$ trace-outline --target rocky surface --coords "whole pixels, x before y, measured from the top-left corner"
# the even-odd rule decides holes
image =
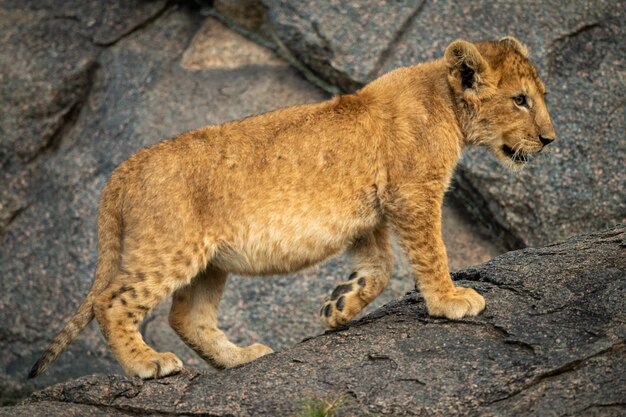
[[[250,364],[218,373],[188,369],[179,375],[159,380],[145,381],[117,376],[93,375],[50,387],[34,394],[21,405],[0,410],[0,415],[23,416],[135,414],[150,415],[272,416],[296,415],[306,399],[341,400],[341,415],[471,415],[504,416],[545,415],[618,416],[626,414],[626,224],[608,230],[540,248],[508,252],[483,265],[458,272],[453,276],[459,285],[474,287],[485,295],[488,308],[479,317],[457,321],[429,318],[423,300],[415,291],[342,328],[304,341],[291,348],[262,358]]]
[[[548,153],[518,174],[508,172],[485,150],[470,151],[461,162],[453,195],[463,205],[510,249],[543,244],[576,234],[613,225],[626,219],[626,181],[622,170],[626,162],[626,112],[623,92],[626,88],[626,26],[621,23],[626,19],[626,4],[623,0],[559,1],[506,2],[478,1],[469,3],[453,1],[428,1],[384,2],[373,0],[350,2],[321,0],[308,2],[289,0],[239,0],[234,3],[246,4],[247,14],[232,6],[219,6],[225,2],[216,0],[216,9],[233,27],[243,27],[245,32],[261,42],[273,42],[276,49],[302,63],[304,68],[345,91],[351,91],[390,69],[441,57],[448,43],[459,37],[471,40],[496,39],[511,33],[527,44],[549,92],[548,101],[558,137]],[[250,10],[257,10],[257,20],[249,18]]]
[[[0,402],[13,402],[33,389],[94,372],[120,373],[96,326],[90,325],[40,380],[24,380],[29,368],[83,298],[90,286],[96,259],[95,218],[100,191],[114,167],[138,149],[186,130],[266,111],[282,106],[324,99],[328,96],[267,50],[246,39],[212,19],[205,20],[196,9],[161,1],[0,1],[0,189],[0,350]],[[229,280],[221,313],[222,326],[235,343],[247,344],[259,340],[279,350],[324,330],[316,312],[333,287],[351,272],[344,258],[338,258],[318,268],[284,277],[271,277],[253,280],[235,276]],[[452,269],[483,262],[502,251],[477,233],[476,227],[452,206],[446,206],[444,231]],[[177,352],[192,368],[206,365],[180,341],[166,323],[167,302],[141,326],[149,343],[158,349]],[[369,311],[413,288],[405,265],[400,260],[394,282]]]

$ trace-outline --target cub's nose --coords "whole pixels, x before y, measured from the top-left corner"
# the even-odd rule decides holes
[[[547,146],[549,144],[554,141],[555,138],[547,137],[540,135],[539,138],[543,146]]]

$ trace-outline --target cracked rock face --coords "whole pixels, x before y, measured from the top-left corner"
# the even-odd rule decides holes
[[[604,228],[626,220],[624,167],[626,163],[626,114],[622,92],[626,90],[626,25],[626,4],[622,0],[515,2],[474,1],[470,3],[454,1],[428,1],[382,2],[373,0],[349,3],[323,0],[308,2],[285,0],[262,0],[266,24],[259,32],[262,38],[270,38],[311,70],[345,91],[352,91],[383,73],[397,67],[439,58],[448,44],[459,37],[470,40],[497,39],[510,33],[526,43],[549,92],[548,103],[557,132],[557,141],[549,147],[550,151],[518,174],[509,173],[485,150],[473,150],[462,159],[452,194],[507,246],[512,249],[549,243],[576,234]],[[223,11],[237,22],[238,12],[231,7]],[[237,3],[256,3],[250,0],[238,0]]]
[[[29,203],[25,193],[32,179],[33,161],[57,148],[68,126],[73,124],[90,90],[100,44],[113,44],[141,24],[159,14],[165,7],[165,1],[143,2],[111,1],[105,6],[97,0],[60,2],[48,1],[4,1],[0,6],[0,42],[2,49],[0,56],[0,107],[3,113],[0,123],[0,233]]]
[[[179,375],[160,380],[146,381],[115,376],[94,375],[54,386],[34,394],[21,405],[0,410],[1,415],[22,416],[133,414],[165,415],[260,416],[296,415],[306,399],[342,399],[342,415],[544,415],[617,416],[625,414],[626,359],[626,226],[622,225],[599,233],[579,236],[550,246],[507,253],[483,265],[453,274],[459,284],[477,288],[487,298],[487,310],[476,318],[453,321],[428,317],[422,297],[413,292],[348,326],[305,341],[290,349],[264,357],[248,365],[213,374],[198,370],[186,370]]]

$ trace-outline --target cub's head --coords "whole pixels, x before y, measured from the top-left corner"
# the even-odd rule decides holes
[[[556,134],[549,115],[545,101],[545,88],[528,57],[527,49],[515,38],[509,36],[495,42],[481,42],[473,44],[459,39],[447,47],[444,57],[448,70],[448,79],[458,105],[463,132],[468,142],[488,146],[507,166],[516,167],[524,164],[555,139]]]

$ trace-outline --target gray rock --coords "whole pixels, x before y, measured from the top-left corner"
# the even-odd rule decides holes
[[[30,204],[26,194],[32,171],[37,169],[36,159],[56,149],[62,137],[75,120],[89,92],[96,67],[96,58],[103,44],[112,44],[164,10],[165,1],[140,2],[136,1],[113,1],[109,2],[72,0],[63,2],[47,1],[4,1],[0,3],[0,27],[2,51],[0,58],[0,107],[3,111],[0,125],[0,234],[10,221]]]
[[[453,321],[428,317],[422,297],[414,292],[345,327],[305,341],[288,350],[264,357],[250,364],[214,374],[188,369],[179,375],[160,380],[146,381],[115,376],[95,375],[56,385],[34,394],[21,405],[0,410],[1,415],[26,416],[99,414],[103,412],[158,415],[267,416],[297,415],[305,400],[317,399],[331,402],[341,397],[340,415],[485,415],[489,416],[572,415],[618,416],[626,413],[626,255],[626,224],[615,228],[544,247],[507,253],[483,265],[453,274],[459,284],[473,287],[485,294],[488,304],[487,311],[475,318]]]
[[[352,89],[366,82],[379,72],[389,52],[389,47],[406,28],[414,16],[421,8],[423,1],[415,0],[400,2],[382,2],[375,0],[348,2],[338,0],[305,2],[277,0],[267,0],[262,2],[268,9],[267,18],[270,22],[278,38],[304,63],[313,71],[323,74],[328,81],[346,90]]]
[[[626,220],[626,180],[623,173],[626,162],[626,124],[623,95],[626,90],[626,27],[622,23],[626,18],[626,3],[620,0],[573,1],[566,4],[560,1],[506,2],[479,1],[470,3],[453,1],[365,2],[260,0],[266,6],[264,34],[271,33],[277,49],[286,49],[312,71],[345,90],[352,90],[391,69],[441,57],[447,44],[457,38],[473,40],[495,39],[511,33],[527,44],[550,93],[548,99],[558,136],[549,153],[518,174],[508,173],[488,152],[479,149],[468,153],[462,160],[452,195],[509,248],[539,245],[580,233],[599,229]],[[239,22],[236,10],[219,9],[231,23]]]

